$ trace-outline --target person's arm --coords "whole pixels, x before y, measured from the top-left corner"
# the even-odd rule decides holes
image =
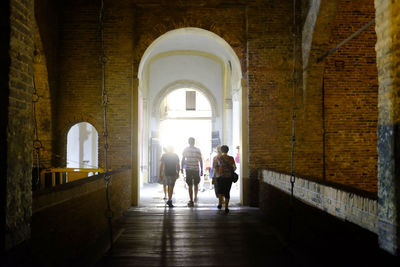
[[[181,166],[180,165],[181,169],[181,173],[183,174],[183,169],[185,157],[185,150],[182,155]]]
[[[178,158],[176,167],[177,173],[176,177],[178,178],[179,176],[180,166],[179,162],[179,158],[177,155],[177,159]]]
[[[217,163],[217,157],[216,155],[213,159],[213,179],[217,177],[217,170],[218,172]]]
[[[161,181],[163,178],[164,164],[164,163],[162,160],[160,163],[159,173],[159,177]]]
[[[234,158],[232,156],[231,159],[234,172],[236,169],[237,169]]]
[[[200,176],[203,176],[203,164],[201,152],[200,153],[199,158],[200,156],[199,160],[200,166]]]
[[[212,184],[215,184],[216,182],[216,170],[217,172],[216,165],[216,155],[213,159],[212,166]]]

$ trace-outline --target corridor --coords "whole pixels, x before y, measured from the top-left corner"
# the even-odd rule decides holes
[[[90,0],[68,1],[32,0],[0,0],[2,27],[0,82],[1,86],[0,157],[0,265],[17,266],[365,266],[400,266],[392,263],[400,254],[400,29],[400,0],[301,0],[203,0],[199,1],[165,0]],[[203,173],[207,174],[218,146],[227,145],[238,166],[239,181],[233,189],[229,215],[219,211],[214,193],[209,184],[202,185],[198,201],[193,208],[188,208],[188,192],[182,179],[178,181],[172,209],[166,207],[162,188],[159,184],[160,162],[164,149],[172,147],[180,158],[190,136],[195,138],[195,146],[201,150]]]

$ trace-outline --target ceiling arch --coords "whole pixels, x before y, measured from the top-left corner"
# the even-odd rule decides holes
[[[161,54],[166,54],[175,51],[186,51],[190,54],[190,51],[198,51],[195,53],[201,53],[214,55],[219,61],[224,63],[224,67],[226,66],[231,74],[231,85],[239,89],[242,76],[240,62],[236,54],[230,45],[221,37],[209,31],[198,28],[181,28],[170,31],[162,35],[153,42],[146,50],[141,59],[138,71],[138,77],[141,84],[144,79],[145,81],[146,71],[146,66],[151,62],[153,57],[156,57]]]

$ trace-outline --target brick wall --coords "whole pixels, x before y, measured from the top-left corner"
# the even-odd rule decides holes
[[[99,18],[99,10],[98,1],[87,1],[80,5],[66,5],[62,7],[60,26],[59,55],[58,103],[56,113],[56,154],[60,156],[57,165],[61,166],[65,165],[66,147],[66,140],[69,129],[76,123],[83,121],[91,123],[99,133],[99,165],[103,167],[104,157],[103,118],[102,95],[102,80],[101,65],[99,59],[101,52],[98,18]],[[105,22],[105,53],[109,60],[106,65],[106,87],[109,99],[108,112],[109,154],[108,163],[111,168],[117,168],[123,166],[129,166],[131,162],[131,111],[132,77],[133,11],[122,6],[110,9],[106,5]]]
[[[10,16],[9,12],[10,10],[8,1],[2,1],[0,4],[0,25],[1,31],[4,35],[0,42],[0,85],[2,89],[0,92],[0,144],[1,151],[7,151],[7,130],[8,120],[9,88],[9,77],[10,57],[9,53],[10,43]],[[6,204],[7,169],[7,153],[0,153],[0,226],[0,251],[4,251],[5,247]]]
[[[292,122],[292,23],[292,1],[271,1],[265,4],[254,1],[233,4],[227,0],[225,5],[211,1],[203,4],[175,2],[171,1],[157,5],[144,1],[135,1],[136,6],[122,0],[118,3],[106,3],[106,53],[110,60],[107,64],[107,84],[110,97],[109,118],[111,166],[129,165],[130,129],[130,105],[131,75],[135,76],[139,62],[146,48],[159,36],[170,30],[182,27],[199,27],[214,32],[223,38],[233,47],[239,58],[248,83],[249,115],[249,147],[250,177],[257,178],[257,169],[266,168],[285,173],[290,173],[290,161]],[[84,1],[79,5],[66,5],[62,7],[62,20],[60,28],[60,69],[57,126],[57,153],[62,159],[58,165],[62,165],[65,160],[66,133],[73,124],[79,121],[87,121],[93,124],[101,135],[102,127],[101,89],[97,16],[98,10],[97,2]],[[336,100],[334,93],[336,75],[341,75],[329,60],[327,64],[326,91],[327,108],[326,123],[329,130],[327,137],[328,172],[327,177],[340,183],[374,191],[373,168],[376,161],[374,154],[374,119],[376,108],[373,103],[373,94],[364,91],[358,95],[364,100],[357,100],[363,103],[363,109],[345,110],[333,114],[330,107]],[[323,178],[323,145],[322,90],[320,86],[304,95],[299,85],[297,89],[297,104],[295,172],[303,177]],[[363,12],[350,5],[338,16],[332,44],[353,30],[341,26],[351,13],[359,25],[359,17],[366,19]],[[354,90],[367,87],[377,82],[373,73],[361,82],[348,85]],[[340,112],[350,112],[361,118],[359,123],[352,122],[352,117],[344,124]],[[337,146],[333,142],[350,126],[345,135],[345,142]],[[367,35],[364,39],[369,54],[374,39]],[[346,145],[355,140],[351,151],[357,151],[357,160],[352,157]],[[297,59],[301,63],[300,42],[302,37],[298,34]],[[301,25],[301,4],[297,8],[299,25]],[[373,58],[364,64],[363,66],[372,67]],[[369,2],[368,14],[374,11]],[[103,155],[100,143],[100,163]],[[364,128],[364,122],[369,124]],[[358,126],[359,132],[354,132]]]
[[[249,120],[249,152],[250,176],[256,179],[258,168],[266,168],[284,173],[290,173],[291,166],[293,92],[292,82],[293,60],[293,40],[292,36],[293,8],[291,1],[272,1],[262,6],[248,7],[248,54]],[[321,92],[314,92],[307,96],[307,102],[303,101],[300,78],[296,90],[296,106],[297,110],[296,127],[295,172],[306,177],[321,177],[322,169],[322,151]],[[298,64],[301,62],[301,32],[298,28],[297,35],[296,59]],[[296,7],[298,26],[300,27],[301,9],[300,5]],[[298,72],[301,66],[297,65]]]
[[[59,15],[55,1],[47,0],[35,0],[35,17],[36,21],[35,34],[35,56],[34,61],[35,77],[36,85],[38,92],[41,97],[37,103],[38,109],[38,115],[39,139],[43,142],[43,146],[41,158],[41,163],[42,167],[57,166],[54,160],[59,157],[53,154],[54,141],[56,142],[53,124],[56,119],[56,114],[58,103],[57,97],[58,87],[58,57],[59,29],[58,25]]]
[[[304,179],[297,177],[293,190],[295,198],[313,207],[317,208],[343,220],[349,221],[362,227],[374,233],[378,233],[378,201],[373,196],[366,197],[366,196],[336,188],[330,185],[326,185]],[[290,195],[291,191],[290,175],[283,174],[265,170],[261,171],[261,182],[268,184]]]
[[[131,141],[130,124],[138,125],[131,116],[132,77],[136,76],[138,65],[145,50],[154,40],[167,31],[182,27],[197,27],[212,31],[226,40],[234,49],[242,63],[243,75],[247,78],[249,107],[249,157],[251,178],[257,178],[257,169],[266,168],[283,173],[290,173],[290,161],[292,122],[292,61],[293,57],[292,34],[292,1],[208,1],[200,3],[176,1],[137,1],[106,2],[105,26],[106,54],[109,58],[106,68],[106,74],[109,97],[110,164],[112,168],[130,165]],[[376,191],[376,180],[374,172],[376,139],[373,128],[376,123],[376,102],[373,56],[370,51],[374,41],[370,28],[367,33],[358,37],[360,44],[366,46],[359,51],[368,53],[368,59],[349,58],[350,50],[345,54],[338,52],[339,60],[332,56],[327,62],[325,92],[326,133],[327,179],[365,190]],[[99,163],[103,162],[102,132],[103,124],[101,101],[101,66],[99,62],[100,48],[98,29],[98,1],[87,0],[72,4],[65,3],[59,7],[59,35],[57,56],[59,76],[56,91],[57,97],[54,122],[55,134],[53,139],[57,141],[54,151],[57,165],[65,165],[66,133],[75,122],[86,121],[94,125],[100,136]],[[297,104],[295,170],[299,176],[323,179],[323,89],[318,85],[311,91],[304,92],[299,85],[297,92]],[[332,37],[333,46],[342,37],[353,31],[344,24],[358,21],[355,29],[372,15],[371,1],[366,2],[366,11],[343,1]],[[372,69],[371,75],[366,76],[360,81],[353,81],[360,78],[359,73],[349,77],[349,72],[337,70],[335,63],[343,58],[346,62],[344,67],[362,62],[361,67]],[[351,105],[346,109],[336,108],[335,104],[338,100],[336,94],[339,80],[349,79],[349,87],[341,87],[342,92],[350,98],[347,102],[356,101],[360,109]],[[51,40],[48,36],[42,41],[46,51]],[[298,38],[297,57],[300,65],[300,33]],[[302,15],[300,2],[297,8],[299,25]],[[357,97],[345,90],[357,91]],[[345,119],[343,113],[352,115]],[[335,140],[343,140],[338,145]],[[133,151],[138,147],[133,143]],[[54,57],[48,61],[54,62]]]
[[[245,6],[239,4],[228,6],[202,6],[193,2],[184,3],[181,1],[168,1],[167,6],[155,6],[143,4],[134,7],[137,17],[135,31],[135,67],[137,68],[144,53],[148,46],[156,39],[168,31],[180,28],[189,27],[198,27],[212,32],[225,39],[235,52],[244,68],[245,61]],[[179,6],[178,9],[175,5]]]
[[[39,266],[52,266],[78,259],[81,265],[92,266],[97,259],[88,256],[100,255],[109,243],[108,234],[108,221],[106,217],[107,204],[106,199],[105,184],[102,174],[66,184],[36,192],[33,199],[32,234],[31,244],[33,263]],[[130,185],[131,169],[121,170],[112,173],[112,179],[109,188],[111,209],[113,213],[114,224],[126,209],[130,208],[131,198],[131,189]],[[87,253],[90,248],[101,250],[95,252]]]
[[[7,143],[6,155],[7,166],[6,197],[5,248],[8,249],[24,241],[30,236],[31,196],[32,140],[32,125],[31,120],[32,100],[33,46],[33,1],[24,1],[14,0],[10,2],[10,48],[9,53],[10,59],[8,88],[9,86],[8,106]]]
[[[290,166],[292,101],[292,85],[291,80],[293,51],[292,42],[292,15],[292,1],[271,1],[262,5],[253,5],[248,7],[247,14],[247,40],[248,66],[247,70],[248,78],[249,154],[250,187],[252,192],[249,192],[251,205],[257,205],[257,200],[254,194],[258,190],[253,181],[257,178],[258,169],[262,167],[273,170],[278,170],[284,172],[290,172]]]
[[[37,25],[35,25],[35,40],[34,62],[33,66],[36,92],[37,96],[33,96],[36,101],[37,99],[35,106],[36,120],[38,140],[42,143],[42,148],[40,151],[40,166],[43,168],[50,168],[52,159],[52,133],[53,135],[52,126],[53,123],[52,118],[52,102],[47,67],[48,66],[40,34]],[[37,168],[37,153],[34,149],[33,156],[33,166]]]
[[[376,55],[375,51],[376,37],[374,25],[372,25],[358,36],[343,46],[334,53],[326,58],[324,78],[324,94],[326,173],[325,172],[326,181],[332,181],[372,192],[377,192],[377,130],[378,108],[378,75],[376,65]],[[330,40],[331,49],[367,23],[376,16],[373,0],[353,1],[344,1],[340,1]]]

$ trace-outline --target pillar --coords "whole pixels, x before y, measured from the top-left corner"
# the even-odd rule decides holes
[[[379,105],[378,132],[378,229],[378,238],[380,247],[393,254],[398,254],[400,236],[399,232],[400,204],[400,126],[400,34],[400,0],[375,0],[377,44],[376,45],[379,86],[378,107]]]
[[[140,197],[139,184],[139,163],[140,159],[139,154],[140,147],[139,132],[139,81],[138,77],[133,79],[132,94],[132,98],[131,105],[132,109],[131,124],[131,141],[132,165],[131,163],[132,169],[132,173],[131,200],[133,206],[138,206]]]
[[[1,59],[0,63],[1,105],[1,125],[0,190],[0,200],[1,212],[0,216],[1,250],[8,250],[22,243],[30,238],[30,223],[32,212],[32,143],[33,139],[32,122],[32,93],[34,34],[34,2],[30,0],[25,1],[12,0],[0,2],[2,38],[0,46]]]

